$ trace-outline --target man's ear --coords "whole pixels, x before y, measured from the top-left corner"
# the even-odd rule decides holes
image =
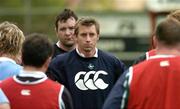
[[[156,35],[153,35],[153,44],[156,49],[157,43],[157,39]]]
[[[58,29],[56,27],[54,29],[57,35]]]
[[[98,36],[97,42],[99,39],[100,35],[98,33],[97,38]]]
[[[59,39],[58,34],[58,30],[55,26],[54,31],[55,29],[55,33],[58,39]]]
[[[57,32],[57,28],[55,26],[54,28],[55,32]]]

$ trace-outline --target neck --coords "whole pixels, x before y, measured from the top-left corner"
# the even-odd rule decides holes
[[[37,68],[39,67],[30,66],[26,66],[26,64],[23,69],[29,71],[38,71],[45,72],[47,70],[45,68],[41,67]]]
[[[75,47],[75,45],[71,46],[66,46],[62,45],[59,41],[58,45],[62,50],[67,51],[73,50]]]
[[[160,54],[165,55],[176,55],[176,56],[180,55],[180,49],[174,48],[158,48],[157,46],[157,48],[156,51],[157,49],[156,53],[162,55]]]
[[[16,61],[16,56],[15,56],[8,54],[1,54],[0,57],[6,57]]]
[[[80,53],[82,53],[85,57],[90,58],[90,57],[94,57],[95,53],[96,53],[96,49],[89,51],[83,51],[82,49],[82,51],[78,49]]]

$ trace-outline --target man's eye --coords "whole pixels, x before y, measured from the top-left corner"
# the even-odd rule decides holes
[[[74,30],[74,27],[71,27],[68,29],[73,30]]]
[[[65,28],[60,28],[60,31],[65,31],[67,29]]]
[[[84,33],[79,35],[83,36],[81,37],[86,37],[87,34]]]
[[[88,34],[92,37],[96,35],[93,33]]]

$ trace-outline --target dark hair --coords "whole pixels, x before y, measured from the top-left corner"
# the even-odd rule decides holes
[[[177,19],[173,18],[168,18],[166,19],[160,23],[157,27],[156,32],[156,36],[157,40],[161,42],[166,45],[171,45],[169,46],[174,45],[175,45],[179,43],[180,43],[180,23]]]
[[[57,30],[58,26],[58,22],[60,22],[58,21],[65,22],[70,18],[73,17],[77,22],[78,18],[77,16],[72,10],[68,9],[64,9],[57,17],[56,15],[55,26]]]
[[[37,33],[33,33],[33,34],[28,35],[25,40],[23,44],[22,51],[22,61],[23,65],[25,65],[37,67],[42,67],[42,66],[50,56],[52,56],[53,51],[53,47],[51,42],[50,41],[47,37],[46,35],[41,34]]]
[[[75,26],[75,34],[76,36],[79,32],[79,26],[90,26],[95,25],[96,31],[98,35],[100,32],[100,26],[98,22],[93,18],[88,17],[86,18],[82,18],[79,20],[78,21]]]

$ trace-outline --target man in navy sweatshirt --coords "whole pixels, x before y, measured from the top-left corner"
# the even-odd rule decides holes
[[[91,18],[82,18],[76,23],[75,30],[75,37],[74,37],[77,45],[75,50],[58,56],[52,60],[49,67],[47,72],[53,80],[57,81],[65,85],[71,93],[75,109],[101,109],[104,102],[108,94],[118,78],[124,71],[125,69],[125,65],[118,59],[114,56],[110,54],[96,48],[97,43],[99,39],[100,29],[99,24],[95,19]]]

